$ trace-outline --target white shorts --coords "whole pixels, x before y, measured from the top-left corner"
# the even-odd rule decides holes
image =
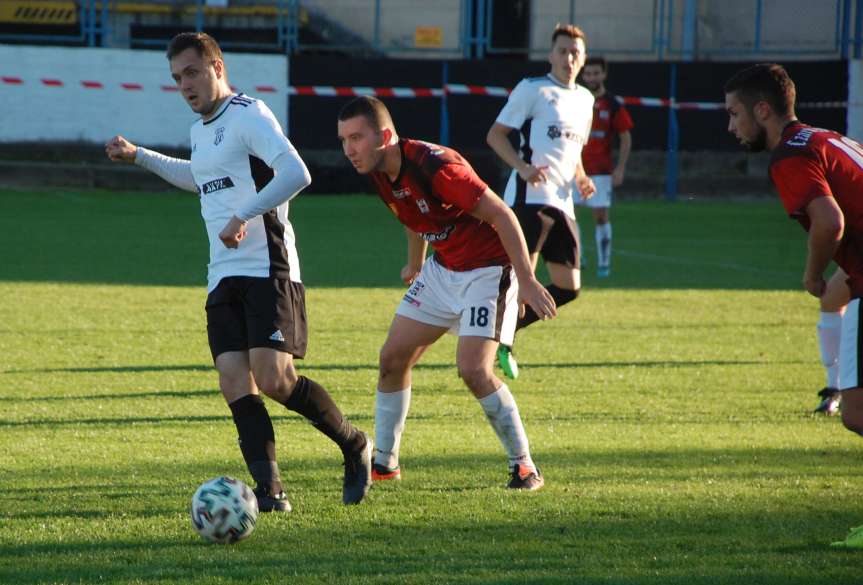
[[[508,345],[512,345],[518,316],[518,283],[510,266],[494,266],[459,272],[446,269],[432,257],[425,262],[419,275],[410,287],[396,310],[396,314],[430,325],[449,328],[460,336],[473,336],[490,338]]]
[[[578,193],[574,193],[574,200],[577,205],[584,206],[591,208],[607,208],[611,207],[612,197],[612,175],[594,175],[590,177],[593,180],[596,190],[593,196],[586,200],[581,199]]]
[[[863,383],[863,372],[859,371],[863,363],[860,353],[861,348],[859,342],[860,320],[860,298],[855,298],[850,301],[846,307],[842,320],[839,363],[840,374],[840,389],[843,390],[861,387]]]

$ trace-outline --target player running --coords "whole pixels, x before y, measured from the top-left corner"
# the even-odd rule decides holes
[[[293,358],[303,359],[307,344],[305,299],[293,229],[288,219],[288,201],[311,183],[308,170],[268,107],[262,101],[231,91],[221,51],[215,40],[205,33],[182,33],[170,42],[167,52],[172,77],[186,102],[201,118],[191,128],[192,160],[174,159],[135,145],[118,135],[107,142],[106,151],[111,160],[132,163],[148,169],[179,188],[198,193],[209,239],[208,294],[206,305],[208,339],[223,396],[229,405],[239,436],[239,446],[250,473],[257,484],[255,491],[261,511],[291,511],[276,460],[274,428],[259,391],[303,416],[340,447],[344,457],[343,501],[347,504],[360,503],[370,486],[372,442],[344,417],[326,390],[311,379],[297,374]]]
[[[771,150],[769,175],[789,216],[798,221],[808,233],[808,251],[803,279],[803,287],[815,297],[822,298],[827,290],[824,273],[831,261],[835,261],[847,274],[850,297],[842,320],[839,365],[839,381],[842,400],[841,418],[845,427],[858,435],[863,434],[863,388],[860,334],[861,322],[860,299],[863,294],[863,159],[863,148],[856,142],[834,131],[809,126],[800,122],[795,115],[796,88],[784,68],[777,64],[766,63],[752,66],[735,74],[725,85],[725,104],[729,117],[728,131],[736,136],[743,145],[754,151]],[[863,548],[863,525],[852,531],[846,540],[836,545]]]
[[[554,298],[534,279],[522,232],[514,215],[474,172],[468,162],[453,150],[417,140],[399,139],[389,112],[381,100],[362,96],[346,104],[339,113],[338,134],[345,154],[359,173],[370,175],[383,202],[406,228],[409,260],[400,275],[409,288],[398,308],[380,355],[379,381],[375,407],[376,447],[373,475],[374,480],[400,479],[399,449],[411,398],[412,369],[426,349],[449,330],[458,330],[457,364],[459,375],[477,399],[507,453],[510,473],[508,488],[534,490],[543,486],[545,480],[531,458],[526,434],[513,394],[492,372],[497,342],[512,343],[520,298],[540,320],[556,316]],[[429,242],[436,253],[426,260]]]
[[[585,60],[585,34],[574,25],[558,25],[552,35],[552,46],[549,56],[551,71],[547,76],[523,79],[515,88],[486,136],[488,144],[512,170],[503,198],[512,208],[524,233],[530,255],[532,270],[536,268],[538,255],[542,254],[552,282],[546,288],[559,307],[575,299],[580,292],[580,246],[573,203],[573,190],[577,189],[583,198],[591,197],[595,190],[593,181],[586,175],[581,162],[581,151],[590,133],[594,99],[589,91],[574,82]],[[518,366],[512,351],[512,343],[502,342],[498,350],[498,360],[505,376],[515,379],[518,375]],[[524,315],[517,321],[517,330],[526,327],[537,321],[540,316],[527,306]],[[508,135],[517,128],[520,133],[520,154],[511,146]]]

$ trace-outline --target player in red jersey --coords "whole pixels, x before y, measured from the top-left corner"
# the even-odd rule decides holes
[[[797,120],[794,109],[797,89],[782,65],[766,63],[752,66],[735,74],[725,85],[725,104],[729,117],[728,131],[736,136],[743,145],[754,151],[771,150],[769,174],[790,217],[797,220],[808,233],[808,251],[803,279],[803,287],[815,297],[822,298],[829,291],[823,275],[831,261],[835,261],[846,273],[850,296],[842,321],[839,363],[842,400],[842,420],[845,427],[856,434],[863,435],[863,389],[860,333],[861,325],[860,299],[863,294],[863,146],[837,132],[808,126]],[[840,546],[863,547],[863,527],[858,527]]]
[[[458,331],[457,367],[461,378],[479,401],[491,425],[507,452],[511,477],[508,488],[538,490],[545,482],[532,460],[518,408],[508,387],[493,374],[493,362],[498,342],[512,342],[520,300],[544,319],[557,315],[553,298],[534,278],[524,237],[510,208],[478,177],[465,159],[452,149],[416,140],[399,139],[389,112],[380,100],[362,96],[345,105],[339,113],[338,133],[344,152],[357,171],[371,177],[383,202],[406,228],[409,260],[400,275],[409,288],[397,310],[380,355],[379,382],[375,406],[376,445],[373,479],[400,479],[398,452],[410,401],[412,368],[429,346],[450,330]],[[426,260],[427,244],[431,244],[435,254]]]
[[[582,151],[582,161],[585,171],[592,179],[596,188],[594,195],[588,199],[576,199],[575,204],[592,208],[595,225],[595,239],[597,247],[597,276],[608,277],[610,273],[612,230],[609,214],[613,189],[623,184],[626,166],[632,147],[631,130],[634,126],[632,119],[625,107],[617,101],[616,97],[606,91],[607,63],[602,56],[587,57],[581,73],[582,81],[595,97],[590,137]],[[616,164],[612,156],[615,135],[620,141]]]

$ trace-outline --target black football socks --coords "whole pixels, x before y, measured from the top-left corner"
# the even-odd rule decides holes
[[[251,475],[259,487],[265,486],[271,494],[278,494],[282,489],[280,474],[276,460],[274,431],[270,417],[262,399],[259,395],[249,394],[229,404],[230,409],[239,435],[239,445],[244,459]]]
[[[573,290],[560,288],[553,284],[549,284],[546,289],[554,299],[558,308],[575,299],[579,295],[579,290]],[[540,319],[529,305],[525,305],[525,313],[523,317],[520,317],[517,323],[516,330],[526,327]]]
[[[356,452],[362,449],[365,443],[365,438],[343,415],[327,391],[320,385],[304,376],[300,376],[288,399],[284,404],[287,408],[300,414],[309,420],[315,427],[339,446],[344,453]]]

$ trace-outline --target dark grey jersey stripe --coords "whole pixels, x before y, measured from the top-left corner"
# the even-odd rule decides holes
[[[532,149],[530,145],[530,139],[532,120],[530,118],[525,121],[520,130],[522,144],[521,147],[522,158],[526,163],[531,164],[532,154]],[[516,193],[514,205],[526,205],[526,190],[527,184],[521,177],[517,171],[514,171],[516,180]]]
[[[271,209],[262,215],[266,236],[269,255],[270,277],[288,279],[290,271],[289,258],[284,239],[285,226],[279,219],[275,209]],[[251,174],[258,192],[274,177],[274,171],[260,159],[250,155],[249,160]]]
[[[494,334],[494,338],[499,340],[501,335],[503,321],[505,315],[507,294],[511,287],[513,281],[512,276],[513,270],[511,265],[502,266],[502,272],[499,284],[499,291],[496,303],[496,313]]]

